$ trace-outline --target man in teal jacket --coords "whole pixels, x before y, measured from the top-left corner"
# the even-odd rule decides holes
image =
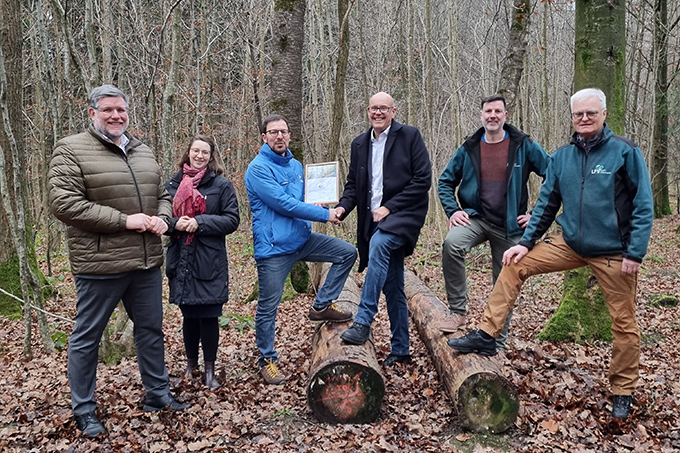
[[[352,313],[341,310],[334,302],[339,295],[358,254],[354,246],[340,239],[312,232],[312,221],[339,223],[338,216],[335,210],[304,202],[305,184],[303,165],[294,158],[288,147],[290,140],[290,132],[285,118],[280,115],[272,115],[264,119],[262,129],[263,145],[258,154],[249,165],[245,175],[245,181],[251,209],[255,259],[257,264],[259,288],[259,297],[256,315],[256,343],[260,352],[259,363],[261,376],[269,384],[281,384],[286,379],[277,366],[278,353],[274,348],[276,315],[286,279],[296,261],[328,262],[332,264],[325,281],[319,290],[307,317],[313,322],[342,322],[352,319]]]
[[[449,340],[448,345],[462,353],[476,352],[488,356],[497,353],[494,338],[498,336],[525,280],[534,275],[589,266],[598,280],[611,315],[613,342],[609,379],[614,397],[612,413],[614,418],[627,418],[630,412],[633,392],[638,382],[640,346],[640,336],[636,321],[635,298],[638,271],[647,249],[653,223],[653,204],[649,175],[641,150],[628,139],[613,134],[606,124],[606,99],[602,90],[590,88],[575,93],[571,99],[572,120],[575,131],[570,143],[555,151],[529,224],[518,245],[507,250],[503,257],[503,269],[489,299],[480,328],[462,337]],[[561,206],[564,212],[556,219],[563,233],[551,235],[539,241],[557,215]]]
[[[450,316],[438,326],[442,332],[451,333],[463,328],[466,322],[467,296],[465,256],[474,247],[488,241],[492,255],[492,283],[495,284],[502,267],[502,256],[507,249],[517,244],[530,218],[527,212],[528,202],[528,181],[531,171],[544,178],[550,157],[540,145],[519,129],[505,122],[508,115],[504,98],[500,95],[491,95],[481,100],[481,117],[482,127],[470,137],[457,149],[439,179],[438,190],[440,201],[449,220],[448,231],[442,250],[442,265]],[[511,312],[499,337],[496,341],[497,347],[504,349],[512,314]]]

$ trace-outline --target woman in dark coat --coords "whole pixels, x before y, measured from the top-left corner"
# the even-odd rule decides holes
[[[224,171],[218,160],[216,147],[212,138],[202,135],[195,135],[179,162],[180,170],[166,184],[166,188],[173,198],[173,216],[172,223],[167,233],[171,239],[167,252],[166,269],[170,290],[170,302],[179,306],[183,315],[183,336],[188,365],[183,377],[189,379],[193,371],[198,369],[199,342],[202,346],[205,367],[204,382],[211,390],[220,387],[215,375],[215,363],[219,339],[218,317],[222,315],[222,306],[228,299],[228,259],[224,236],[235,231],[240,223],[238,204],[232,183],[222,175]]]

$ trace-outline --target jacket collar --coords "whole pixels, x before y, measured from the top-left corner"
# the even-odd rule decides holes
[[[264,143],[258,153],[268,160],[277,165],[284,166],[288,164],[294,157],[292,153],[288,148],[286,151],[286,155],[282,156],[271,149],[270,146]]]
[[[87,131],[99,141],[106,146],[112,146],[121,149],[114,143],[106,136],[97,131],[91,123]],[[128,138],[129,141],[127,145],[126,150],[131,150],[141,145],[140,141],[128,132],[127,131],[123,134]]]
[[[589,139],[582,139],[575,131],[571,138],[570,143],[588,152],[597,146],[598,146],[607,141],[613,134],[612,132],[606,123],[604,123],[603,127],[593,138]]]
[[[510,139],[515,142],[520,143],[529,136],[520,130],[516,127],[510,124],[506,123],[503,125],[503,129],[508,133]],[[464,147],[468,149],[472,149],[479,144],[482,139],[485,129],[481,126],[476,132],[466,138],[463,144]]]

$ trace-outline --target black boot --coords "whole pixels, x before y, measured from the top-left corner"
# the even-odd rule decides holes
[[[187,367],[183,375],[183,379],[189,380],[191,378],[193,370],[198,370],[198,360],[196,359],[187,359]]]
[[[215,376],[215,363],[213,360],[212,362],[206,361],[205,363],[204,384],[211,390],[215,390],[221,386]]]

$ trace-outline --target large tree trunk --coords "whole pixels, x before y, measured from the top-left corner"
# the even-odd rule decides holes
[[[575,90],[591,87],[597,87],[607,95],[607,123],[614,133],[621,135],[624,131],[624,117],[625,61],[625,27],[626,0],[576,0],[574,85]]]
[[[459,423],[467,429],[477,432],[490,431],[496,433],[503,432],[513,425],[518,415],[519,403],[515,388],[502,374],[493,360],[476,354],[455,354],[447,343],[447,338],[437,329],[438,321],[448,315],[448,308],[412,272],[408,271],[405,274],[405,289],[412,320],[421,338],[430,353],[440,378],[459,416]]]
[[[601,88],[607,98],[607,123],[614,133],[621,134],[623,130],[625,54],[625,0],[576,0],[574,91],[591,87]],[[581,339],[583,335],[580,322],[573,322],[574,319],[584,320],[595,318],[591,321],[596,327],[610,322],[609,313],[598,285],[594,290],[594,295],[585,294],[588,286],[583,282],[592,282],[594,278],[591,269],[586,267],[572,272],[565,272],[565,288],[569,288],[570,295],[566,291],[558,308],[546,325],[545,338],[555,341],[563,341],[570,338]],[[594,305],[582,302],[591,299]]]
[[[304,40],[304,21],[306,6],[306,0],[275,0],[274,5],[273,35],[271,100],[269,104],[272,113],[276,112],[286,117],[289,128],[292,132],[289,147],[296,159],[302,162],[304,157],[301,134],[302,128],[302,55]]]
[[[347,345],[339,337],[349,326],[350,322],[342,323],[323,323],[317,329],[313,338],[313,346],[307,391],[308,404],[317,418],[321,421],[331,423],[369,423],[377,419],[385,391],[384,379],[378,363],[372,338],[361,346]],[[360,296],[360,291],[353,279],[348,278],[338,300],[343,309],[357,308]]]
[[[656,57],[655,72],[655,101],[654,132],[652,150],[652,180],[655,217],[659,218],[671,213],[668,176],[668,141],[669,119],[668,94],[668,25],[667,0],[656,0],[654,10],[654,47]]]
[[[53,352],[53,346],[43,309],[43,286],[46,282],[37,266],[34,243],[32,237],[30,211],[28,207],[25,173],[26,164],[22,116],[23,97],[22,92],[23,75],[21,3],[4,0],[0,0],[0,9],[4,12],[0,17],[0,210],[1,224],[7,223],[7,229],[3,230],[5,239],[0,242],[10,239],[7,244],[8,256],[0,251],[0,269],[9,265],[9,272],[3,274],[10,275],[11,283],[16,283],[20,286],[23,300],[25,333],[24,342],[24,354],[29,358],[32,354],[32,301],[38,309],[37,317],[44,346],[48,352]],[[16,267],[12,265],[12,261],[19,263]]]

